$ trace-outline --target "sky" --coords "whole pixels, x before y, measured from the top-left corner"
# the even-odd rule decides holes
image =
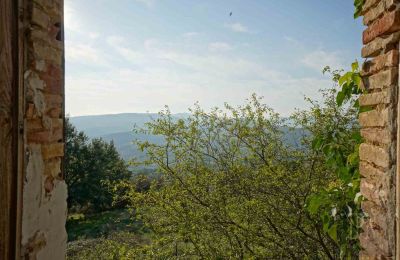
[[[333,86],[330,78],[321,72],[324,66],[329,65],[333,68],[349,69],[351,63],[356,59],[360,60],[362,24],[360,19],[354,21],[352,1],[344,0],[135,0],[65,0],[66,90],[66,113],[72,116],[105,114],[158,112],[167,104],[173,113],[186,112],[196,101],[204,108],[221,107],[226,102],[232,105],[241,105],[254,93],[263,97],[264,102],[285,117],[297,108],[302,109],[307,107],[304,96],[320,99],[318,90]]]

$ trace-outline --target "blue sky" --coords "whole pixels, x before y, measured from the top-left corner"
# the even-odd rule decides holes
[[[336,68],[348,68],[351,62],[360,57],[362,24],[360,20],[353,20],[353,1],[345,0],[326,1],[321,0],[170,0],[65,0],[66,72],[66,111],[70,116],[135,112],[157,112],[168,104],[173,113],[184,112],[197,101],[206,109],[216,106],[222,106],[225,101],[233,105],[242,104],[253,92],[264,97],[264,102],[284,116],[288,115],[296,108],[304,108],[306,104],[303,99],[304,95],[318,98],[318,90],[332,85],[328,77],[322,75],[321,70],[326,64]]]

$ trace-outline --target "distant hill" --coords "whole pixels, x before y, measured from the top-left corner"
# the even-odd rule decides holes
[[[135,157],[138,159],[142,159],[146,156],[137,149],[133,143],[135,139],[143,141],[147,140],[154,143],[160,144],[163,142],[163,138],[159,136],[139,134],[134,134],[132,130],[136,124],[137,127],[143,127],[145,123],[149,122],[160,117],[158,114],[150,113],[125,113],[123,114],[115,114],[103,115],[87,116],[71,117],[70,120],[72,123],[78,130],[83,131],[91,138],[95,138],[100,137],[107,141],[113,141],[116,147],[123,159],[128,161]],[[282,129],[284,133],[285,142],[289,144],[297,146],[302,135],[304,134],[302,129],[297,129],[294,131],[290,131],[287,129]],[[177,118],[186,118],[190,114],[183,113],[179,114],[174,114],[173,117]]]
[[[160,117],[159,115],[154,113],[125,113],[123,114],[115,114],[101,115],[85,116],[71,117],[70,120],[73,125],[79,130],[84,132],[90,138],[96,138],[100,137],[107,141],[113,141],[117,149],[120,153],[123,159],[130,160],[134,157],[143,158],[144,154],[137,150],[132,141],[136,139],[143,141],[147,140],[153,142],[158,143],[162,143],[162,137],[149,135],[137,134],[133,133],[134,126],[143,127],[145,123],[149,122]],[[179,114],[174,114],[173,117],[178,118],[185,118],[189,114],[181,113]]]

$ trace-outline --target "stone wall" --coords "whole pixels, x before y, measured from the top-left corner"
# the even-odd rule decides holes
[[[368,217],[363,224],[363,232],[360,237],[362,249],[361,259],[394,259],[396,252],[396,188],[397,157],[396,148],[398,113],[398,87],[400,24],[400,0],[366,0],[363,7],[363,22],[367,27],[363,33],[363,44],[362,55],[366,60],[363,65],[362,71],[363,85],[368,92],[360,97],[360,105],[370,107],[370,111],[361,113],[359,118],[362,128],[361,133],[364,138],[364,142],[360,147],[360,172],[363,177],[361,183],[361,191],[366,200],[361,204]]]
[[[24,118],[24,145],[25,149],[22,212],[22,219],[21,256],[30,259],[64,259],[65,255],[67,235],[65,229],[67,210],[66,200],[67,194],[67,189],[62,173],[62,160],[64,153],[63,133],[64,117],[63,105],[64,99],[64,51],[63,34],[61,30],[63,19],[63,0],[26,0],[21,2],[21,18],[20,25],[22,38],[24,61],[23,67],[24,105],[25,109]]]

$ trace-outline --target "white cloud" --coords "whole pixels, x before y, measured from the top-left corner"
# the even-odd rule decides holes
[[[106,56],[104,52],[100,49],[94,47],[88,44],[78,44],[67,42],[66,45],[66,58],[67,62],[76,62],[89,64],[102,65],[108,65],[108,61],[106,60]]]
[[[165,103],[170,106],[173,112],[183,112],[197,101],[206,109],[217,105],[222,106],[224,101],[234,105],[240,104],[253,93],[264,96],[266,103],[284,115],[288,115],[295,107],[304,107],[303,95],[314,96],[318,89],[329,86],[331,82],[322,78],[294,78],[287,74],[270,68],[266,65],[247,59],[235,56],[225,56],[201,53],[197,54],[192,51],[183,51],[178,47],[167,47],[153,46],[151,50],[137,51],[122,45],[126,42],[120,37],[108,39],[109,42],[122,44],[116,46],[121,56],[127,58],[130,52],[139,55],[139,59],[133,55],[132,60],[139,65],[132,68],[126,64],[121,67],[115,66],[105,73],[88,73],[79,77],[67,77],[67,111],[73,115],[132,112],[159,111]],[[90,98],[86,98],[89,94]]]
[[[227,43],[223,42],[212,42],[214,43],[210,43],[208,47],[210,51],[217,52],[221,51],[223,52],[225,51],[229,51],[233,49],[233,47]]]
[[[344,68],[343,61],[339,52],[328,52],[321,50],[317,50],[309,53],[305,55],[301,62],[307,66],[316,70],[321,71],[325,66],[329,66],[334,69],[339,69]]]
[[[126,47],[126,42],[125,37],[113,35],[115,36],[111,36],[107,37],[106,41],[110,46],[114,48],[114,50],[126,60],[132,62],[138,62],[142,61],[143,57],[143,55],[141,52],[134,50],[131,48]]]
[[[109,44],[113,46],[119,46],[125,42],[125,39],[121,36],[114,35],[112,36],[108,36],[106,40],[108,44]]]
[[[98,39],[100,36],[100,34],[96,32],[91,32],[88,34],[89,38],[95,40],[93,39]]]
[[[225,24],[225,28],[226,27],[230,29],[235,32],[244,33],[248,33],[250,32],[248,28],[242,24],[240,23],[234,23],[230,24]]]
[[[66,1],[64,5],[64,19],[65,29],[71,31],[79,31],[81,26],[81,23],[79,19],[79,15],[77,15],[77,11],[76,10],[73,6],[73,2],[69,1]]]

